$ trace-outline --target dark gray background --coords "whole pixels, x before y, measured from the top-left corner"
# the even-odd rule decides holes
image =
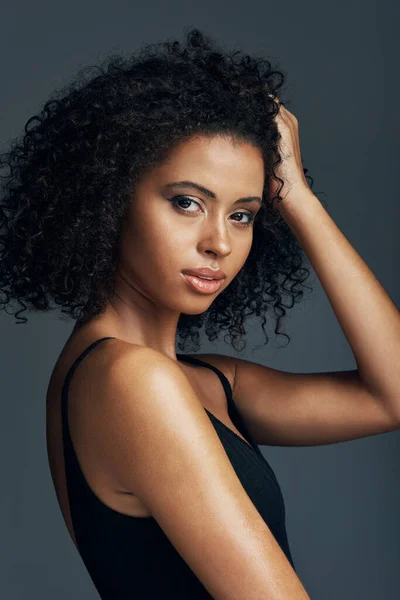
[[[315,180],[313,191],[320,194],[327,210],[399,307],[400,291],[398,273],[399,243],[398,141],[399,133],[398,35],[400,5],[387,0],[332,2],[287,0],[283,2],[254,1],[243,3],[204,0],[196,4],[178,1],[134,3],[126,0],[114,3],[101,1],[36,2],[3,0],[0,16],[0,35],[2,90],[0,100],[1,146],[18,133],[51,91],[71,78],[79,67],[96,63],[112,50],[127,54],[144,42],[161,41],[170,36],[182,37],[183,27],[195,26],[227,45],[277,58],[289,77],[287,86],[293,102],[289,108],[298,118],[303,161]],[[307,448],[262,447],[280,481],[286,502],[288,535],[298,572],[312,600],[398,599],[400,595],[399,551],[400,547],[399,431],[344,443]],[[14,318],[1,311],[1,473],[1,596],[8,600],[58,598],[94,599],[99,598],[62,521],[48,467],[45,443],[45,394],[52,367],[74,324],[59,321],[59,313],[30,314],[28,324],[15,326]],[[286,319],[286,332],[292,337],[289,346],[280,349],[283,337],[252,353],[252,345],[263,341],[258,320],[252,323],[244,358],[284,370],[311,372],[356,369],[354,357],[315,273],[309,281],[316,287]],[[222,340],[216,345],[205,344],[200,351],[235,354]]]

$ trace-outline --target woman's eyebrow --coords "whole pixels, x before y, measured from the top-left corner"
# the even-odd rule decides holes
[[[183,180],[166,184],[165,188],[191,188],[201,192],[202,193],[212,199],[216,199],[216,194],[210,190],[199,184],[195,182],[187,180]],[[255,196],[246,196],[248,197],[241,198],[235,201],[234,204],[244,203],[248,202],[257,201],[261,206],[262,202],[261,197]]]

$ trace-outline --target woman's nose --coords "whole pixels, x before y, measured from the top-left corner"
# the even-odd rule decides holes
[[[215,222],[203,230],[203,235],[199,244],[202,251],[210,251],[219,256],[226,256],[230,254],[231,250],[231,242],[226,223],[216,223]]]

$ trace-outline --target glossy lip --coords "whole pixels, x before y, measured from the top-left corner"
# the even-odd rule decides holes
[[[215,280],[221,280],[227,278],[226,273],[221,270],[212,269],[208,267],[192,269],[186,269],[182,271],[182,273],[197,276],[202,276],[211,278]]]
[[[223,284],[223,280],[212,279],[208,280],[203,279],[195,275],[187,273],[182,273],[182,277],[185,279],[189,286],[193,288],[197,292],[203,294],[214,294],[222,288]]]

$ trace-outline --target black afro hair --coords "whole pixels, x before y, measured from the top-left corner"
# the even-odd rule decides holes
[[[37,114],[28,120],[20,137],[11,142],[7,152],[0,155],[1,190],[0,205],[0,308],[4,310],[14,301],[19,302],[14,314],[18,324],[28,320],[19,314],[25,310],[46,311],[61,307],[61,318],[69,317],[84,322],[102,311],[113,294],[121,225],[137,181],[146,170],[160,163],[175,145],[197,134],[220,134],[251,142],[262,151],[265,168],[263,203],[254,223],[252,247],[245,264],[231,284],[215,299],[207,311],[198,315],[181,314],[178,321],[179,351],[199,350],[199,330],[202,326],[209,340],[215,340],[223,329],[228,330],[229,343],[237,350],[243,350],[244,320],[253,315],[260,317],[265,336],[266,315],[270,311],[275,321],[275,333],[289,337],[279,330],[282,318],[303,294],[302,286],[311,272],[305,265],[307,258],[291,230],[268,196],[268,187],[271,177],[280,183],[274,201],[279,202],[283,182],[274,172],[281,160],[278,148],[280,136],[274,119],[279,109],[275,97],[285,104],[279,93],[286,76],[265,58],[245,54],[239,50],[224,50],[198,29],[192,28],[185,32],[185,43],[175,40],[143,45],[127,59],[118,53],[110,55],[98,65],[81,69],[73,82],[53,93]]]

